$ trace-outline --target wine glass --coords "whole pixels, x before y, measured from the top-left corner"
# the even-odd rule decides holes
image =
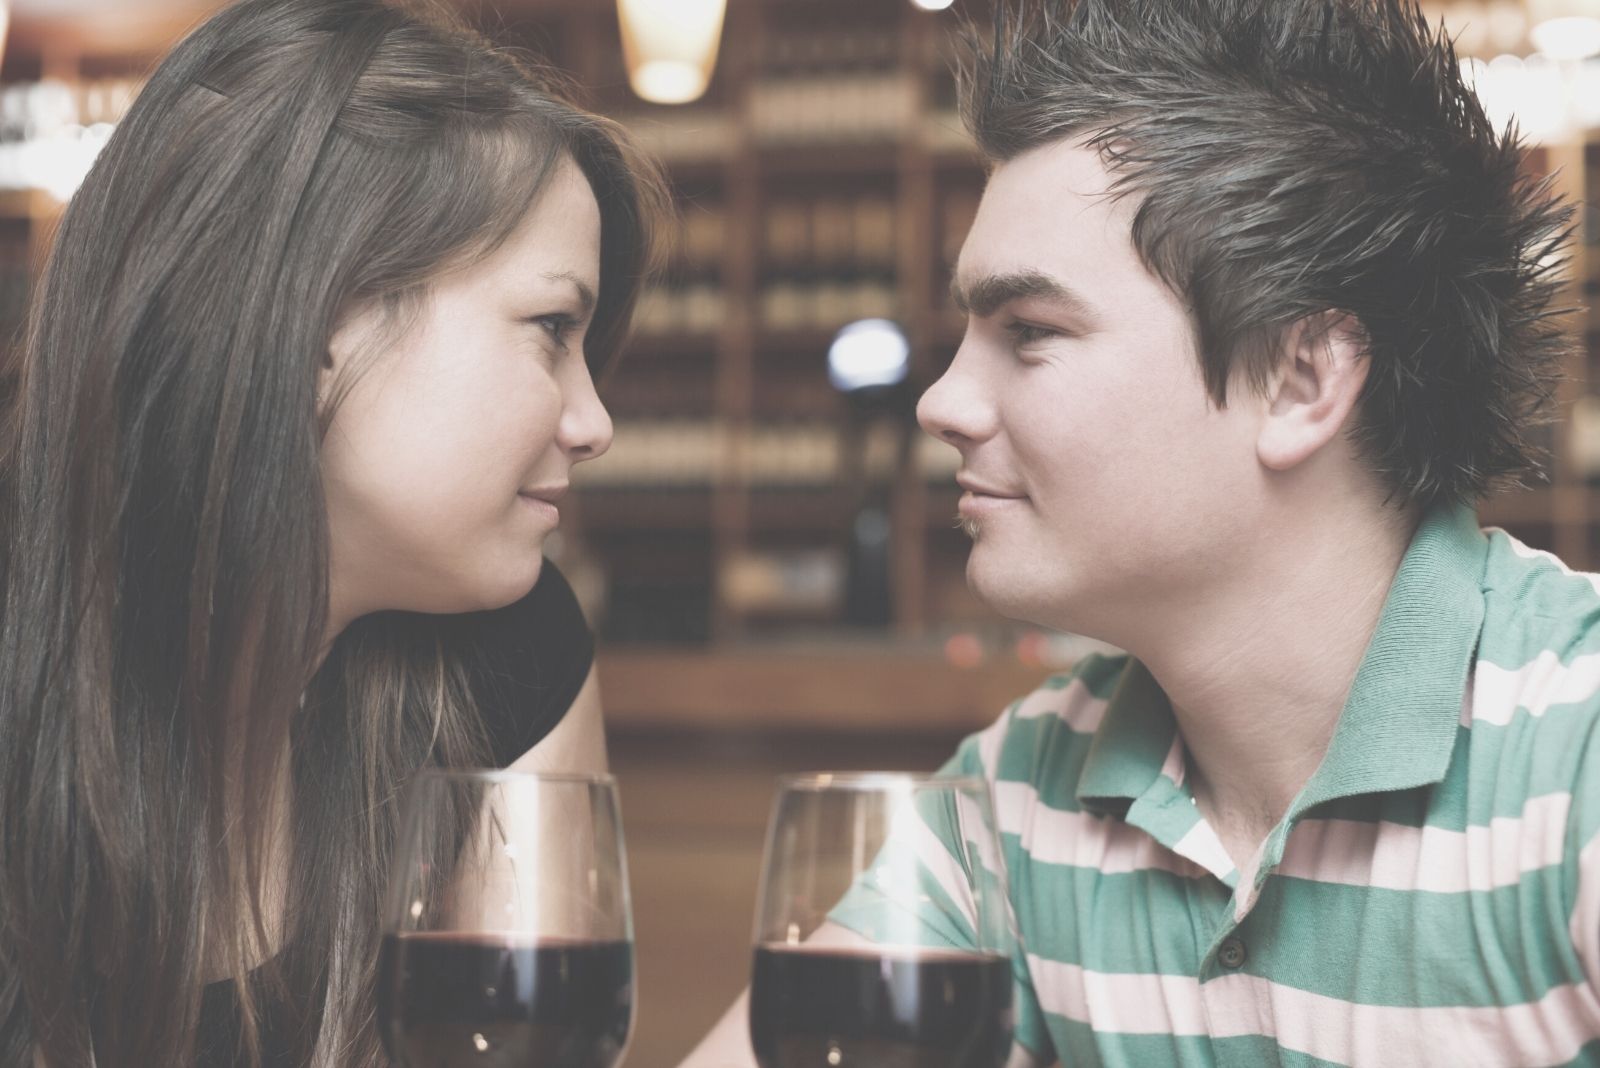
[[[385,919],[378,978],[378,1022],[387,1051],[396,1065],[411,1068],[612,1068],[623,1058],[632,1023],[634,1004],[633,931],[616,785],[609,776],[536,775],[502,771],[426,770],[421,772],[406,792]]]
[[[796,776],[781,780],[770,822],[757,908],[750,1014],[751,1040],[760,1068],[1002,1068],[1012,1042],[1014,932],[989,790],[983,779],[874,774]]]

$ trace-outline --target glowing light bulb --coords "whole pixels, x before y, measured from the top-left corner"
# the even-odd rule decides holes
[[[683,104],[699,98],[707,89],[715,66],[726,9],[726,0],[618,0],[618,11],[630,85],[641,98],[654,103]]]

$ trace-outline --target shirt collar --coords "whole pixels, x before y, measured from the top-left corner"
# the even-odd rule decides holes
[[[1107,709],[1091,741],[1078,782],[1077,799],[1088,808],[1104,808],[1106,802],[1131,801],[1143,795],[1154,783],[1171,748],[1176,728],[1170,704],[1163,690],[1142,663],[1133,659],[1108,701]]]
[[[1471,664],[1484,616],[1482,580],[1489,545],[1470,507],[1438,508],[1425,516],[1394,579],[1323,762],[1292,807],[1291,818],[1314,805],[1340,797],[1407,789],[1443,780],[1453,750]],[[1078,802],[1098,810],[1138,799],[1155,783],[1176,731],[1169,701],[1147,669],[1134,660],[1113,695],[1087,754],[1077,789]]]
[[[1454,749],[1472,663],[1484,617],[1483,577],[1489,545],[1470,507],[1436,509],[1424,519],[1391,586],[1380,620],[1357,674],[1323,762],[1292,807],[1291,816],[1323,802],[1340,797],[1408,789],[1443,780]]]

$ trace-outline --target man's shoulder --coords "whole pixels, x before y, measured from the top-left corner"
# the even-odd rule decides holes
[[[1022,718],[1050,715],[1071,720],[1073,714],[1096,708],[1102,711],[1133,663],[1133,658],[1124,653],[1097,653],[1089,653],[1076,661],[1069,670],[1052,675],[1031,692],[1015,701],[1008,712],[1013,716]]]
[[[1600,722],[1600,576],[1574,570],[1553,554],[1531,548],[1502,530],[1490,528],[1483,583],[1486,610],[1474,661],[1470,698],[1463,726],[1471,726],[1474,751],[1484,746],[1537,758],[1539,754],[1572,753],[1589,745]]]
[[[1596,611],[1600,609],[1600,575],[1574,569],[1553,553],[1531,547],[1503,529],[1490,527],[1483,530],[1488,542],[1482,583],[1486,594],[1500,599],[1502,606],[1515,606],[1524,612],[1592,624]]]
[[[1122,653],[1092,653],[1077,661],[1069,670],[1050,676],[1031,692],[1015,700],[992,726],[972,739],[971,754],[990,778],[1000,781],[1036,782],[1046,778],[1063,787],[1062,774],[1079,762],[1098,728],[1112,697],[1133,663],[1132,657]]]
[[[1553,554],[1531,548],[1504,531],[1493,528],[1484,531],[1490,540],[1484,570],[1485,617],[1478,648],[1478,664],[1511,671],[1539,664],[1570,665],[1600,655],[1600,575],[1576,571]]]

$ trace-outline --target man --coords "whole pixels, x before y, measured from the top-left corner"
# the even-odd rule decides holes
[[[1016,956],[1015,1065],[1538,1065],[1600,1062],[1600,600],[1597,582],[1474,522],[1473,503],[1531,466],[1525,431],[1547,397],[1563,342],[1550,308],[1567,211],[1521,177],[1515,137],[1494,131],[1462,79],[1450,46],[1401,0],[1038,0],[979,48],[967,87],[966,118],[994,169],[954,281],[970,326],[950,369],[921,399],[920,422],[961,451],[962,517],[974,539],[967,577],[988,603],[1010,616],[1107,640],[1131,655],[1091,659],[1012,706],[994,726],[964,744],[948,768],[992,780],[1021,946]],[[734,1012],[689,1064],[752,1063]],[[861,891],[822,936],[847,942],[871,894]]]

